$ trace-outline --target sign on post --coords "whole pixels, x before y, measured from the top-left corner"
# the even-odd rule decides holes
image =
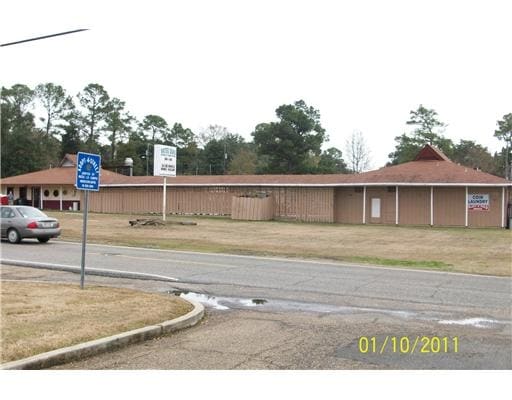
[[[79,152],[77,155],[77,164],[76,185],[76,189],[89,191],[90,190],[95,191],[99,191],[100,178],[101,160],[101,156],[99,155]]]
[[[84,195],[83,216],[82,248],[81,267],[81,275],[80,286],[82,290],[84,288],[85,270],[86,241],[87,231],[88,205],[88,197],[89,191],[99,191],[101,168],[101,157],[100,155],[78,152],[77,157],[76,182],[75,185],[77,189],[85,191]]]
[[[176,176],[176,147],[163,145],[154,145],[154,176]]]
[[[163,219],[165,222],[166,216],[166,178],[169,176],[176,177],[176,147],[163,145],[154,145],[154,176],[164,176],[163,189],[163,204],[162,208],[163,212]]]

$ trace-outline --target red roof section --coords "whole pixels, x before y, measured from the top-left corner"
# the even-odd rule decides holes
[[[3,185],[74,185],[76,178],[76,169],[72,167],[58,167],[15,176],[1,179],[0,182]],[[121,175],[101,168],[100,174],[101,184],[106,184],[116,182]]]
[[[205,175],[197,176],[183,175],[167,179],[167,186],[280,186],[344,186],[351,185],[355,186],[383,184],[387,185],[404,184],[478,184],[512,186],[512,182],[496,176],[459,165],[450,161],[441,151],[433,146],[427,145],[422,149],[418,155],[419,160],[358,174],[302,175]],[[75,168],[67,167],[60,167],[2,179],[0,183],[6,185],[74,185],[76,172]],[[163,185],[163,177],[147,176],[128,176],[101,169],[101,186],[132,186]],[[72,161],[74,156],[76,161],[75,155],[66,155],[65,159]]]
[[[303,185],[308,184],[312,185],[335,184],[342,182],[351,175],[337,174],[331,174],[329,175],[183,175],[167,178],[167,185],[171,186],[176,185],[192,185],[203,186],[212,185],[216,186],[231,185],[251,185],[255,186],[270,185]],[[119,186],[128,185],[163,185],[163,177],[153,176],[123,176],[114,183]]]
[[[434,146],[427,144],[420,151],[415,158],[414,161],[424,161],[431,160],[446,161],[450,161],[449,159],[441,150]]]
[[[63,159],[60,164],[61,168],[66,162],[71,164],[74,166],[78,165],[77,164],[77,155],[75,154],[65,154],[64,158]]]
[[[444,184],[491,184],[512,186],[512,182],[499,177],[456,164],[450,161],[413,161],[408,163],[382,168],[378,170],[357,174],[304,175],[241,175],[179,176],[167,178],[167,186],[206,186],[210,185],[217,186],[244,185],[253,186],[278,185],[319,186],[323,185],[330,186],[336,186],[374,184]],[[128,186],[163,185],[163,177],[147,176],[121,176],[109,185]],[[102,185],[108,185],[102,178]]]
[[[442,161],[432,160],[430,161],[413,161],[393,166],[385,167],[378,170],[367,172],[354,176],[356,182],[364,183],[410,183],[419,184],[423,183],[454,184],[487,184],[508,185],[512,186],[512,182],[500,177],[495,176],[472,168],[459,165],[450,161]]]

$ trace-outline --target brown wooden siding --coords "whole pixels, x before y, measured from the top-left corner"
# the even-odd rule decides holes
[[[281,205],[280,218],[287,218],[300,221],[313,222],[334,222],[334,192],[332,188],[286,188],[286,193],[284,197],[284,210]]]
[[[90,192],[89,199],[89,209],[94,212],[115,213],[137,213],[162,212],[162,192],[161,188],[152,188],[103,188],[98,192]]]
[[[470,227],[502,227],[501,217],[502,218],[502,188],[490,188],[474,187],[476,188],[468,187],[468,194],[489,194],[489,211],[468,211],[468,223]]]
[[[193,214],[216,215],[231,215],[231,203],[233,194],[238,195],[237,189],[231,191],[229,187],[207,187],[193,188],[167,187],[167,212],[171,214]],[[160,196],[162,195],[160,188]]]
[[[387,186],[383,188],[367,188],[366,199],[366,223],[375,224],[395,224],[395,192],[388,191]],[[380,198],[381,204],[381,213],[380,218],[372,218],[371,216],[372,198]]]
[[[410,225],[430,225],[430,188],[426,187],[399,187],[399,224]]]
[[[443,226],[465,226],[465,209],[466,205],[465,192],[465,187],[434,187],[434,225]]]
[[[347,187],[349,188],[340,188],[336,189],[335,210],[335,222],[339,223],[358,224],[362,224],[363,212],[363,188]]]
[[[232,215],[232,196],[264,191],[270,194],[274,200],[274,218],[311,222],[362,223],[363,188],[350,187],[340,188],[262,187],[175,187],[169,186],[167,190],[167,212],[173,214]],[[162,213],[162,189],[158,187],[125,187],[123,188],[103,188],[98,192],[90,192],[90,210],[94,212],[119,213]],[[465,196],[465,187],[434,187],[434,225],[443,226],[464,226],[466,205]],[[430,187],[399,187],[399,224],[430,224]],[[368,187],[366,201],[366,223],[395,224],[395,193],[386,187]],[[489,193],[491,210],[487,212],[468,212],[468,226],[479,227],[501,227],[501,188],[470,188],[468,193]],[[371,198],[381,198],[381,219],[371,219]],[[505,199],[510,199],[511,191],[507,189]]]
[[[168,186],[167,191],[167,212],[171,214],[231,215],[232,196],[240,195],[260,191],[271,193],[274,198],[274,213],[277,218],[288,219],[309,222],[333,222],[334,197],[332,188],[292,188],[256,187],[199,187],[193,188]],[[129,188],[103,188],[98,192],[91,192],[89,199],[89,209],[94,212],[117,213],[135,213],[162,212],[162,189],[158,187],[133,187]]]

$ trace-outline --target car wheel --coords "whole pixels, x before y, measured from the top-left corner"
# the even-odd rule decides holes
[[[21,239],[20,235],[16,229],[10,229],[7,234],[8,241],[11,243],[18,243],[22,240]]]
[[[51,238],[47,238],[39,237],[41,238],[37,238],[40,243],[45,243],[49,241],[50,239]]]

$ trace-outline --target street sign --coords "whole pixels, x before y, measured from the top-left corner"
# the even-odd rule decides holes
[[[101,155],[78,152],[77,157],[76,182],[75,185],[77,189],[88,191],[99,191],[101,163]]]
[[[168,176],[175,177],[176,175],[176,147],[163,145],[154,145],[154,176],[163,176],[163,194],[162,217],[165,222],[166,218],[166,190],[167,182],[166,180]]]
[[[75,185],[77,189],[85,191],[84,196],[84,203],[82,207],[83,215],[82,245],[81,268],[80,288],[84,289],[85,271],[86,243],[87,233],[88,207],[88,203],[89,191],[99,191],[101,166],[101,157],[100,155],[78,152],[77,157],[76,182]]]
[[[154,145],[154,176],[176,176],[176,147],[163,145]]]

